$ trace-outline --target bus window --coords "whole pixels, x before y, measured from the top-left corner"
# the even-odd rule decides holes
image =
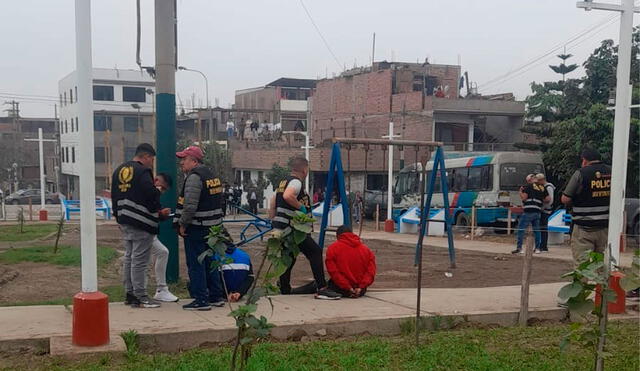
[[[527,163],[506,163],[501,166],[500,173],[500,190],[518,190],[520,186],[524,185],[526,181],[526,176],[529,174],[534,174],[541,173],[543,169],[541,164]]]
[[[480,191],[491,190],[492,184],[491,168],[488,164],[487,166],[475,167],[469,168],[469,172],[467,184],[467,190]]]
[[[453,174],[453,179],[452,192],[459,192],[466,191],[468,188],[467,184],[468,176],[468,168],[457,168],[452,170]]]

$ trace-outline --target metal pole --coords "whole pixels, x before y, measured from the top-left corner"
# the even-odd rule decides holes
[[[157,171],[166,172],[176,179],[176,167],[175,154],[176,150],[175,79],[176,60],[175,27],[176,21],[175,0],[155,0],[155,37],[156,59],[156,115]],[[169,260],[167,270],[167,278],[170,283],[178,280],[179,274],[178,240],[175,232],[172,228],[170,220],[160,223],[159,239],[169,250]],[[161,201],[162,205],[171,206],[176,205],[176,189],[173,187],[162,194]]]
[[[619,265],[620,251],[620,237],[624,230],[623,219],[624,202],[626,183],[630,121],[631,88],[628,83],[630,78],[631,55],[633,24],[634,0],[622,0],[622,5],[624,9],[621,14],[616,83],[616,97],[614,127],[610,207],[608,234],[608,242],[611,246],[611,256]]]
[[[393,145],[390,143],[388,153],[388,176],[387,199],[387,220],[392,220],[392,212],[393,194],[392,190],[393,184]],[[393,121],[389,121],[389,140],[393,140],[393,133],[394,125]]]
[[[307,126],[307,131],[308,132],[304,133],[305,139],[305,157],[308,162],[310,161],[310,142],[309,137],[308,128]],[[307,173],[305,183],[305,191],[308,196],[310,188],[309,181],[311,166],[309,164],[309,170]]]
[[[40,186],[40,190],[41,194],[40,198],[41,210],[45,209],[45,185],[44,164],[43,141],[43,133],[42,128],[38,128],[38,135],[39,157],[39,166]]]
[[[81,125],[79,136],[79,153],[78,157],[80,202],[81,234],[81,258],[82,292],[97,292],[97,262],[96,239],[95,198],[94,134],[92,125]],[[75,0],[76,51],[77,99],[78,119],[84,123],[92,123],[92,57],[91,34],[91,2],[86,0]]]

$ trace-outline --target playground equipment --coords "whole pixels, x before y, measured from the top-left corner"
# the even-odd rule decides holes
[[[81,204],[80,200],[76,200],[62,199],[62,207],[66,220],[69,221],[71,217],[71,213],[81,213]],[[108,202],[105,198],[100,197],[95,199],[95,212],[102,212],[105,220],[111,220],[111,209]]]
[[[223,223],[247,223],[240,232],[240,241],[234,245],[239,247],[259,238],[262,240],[265,234],[272,230],[273,228],[270,220],[262,218],[257,215],[252,213],[236,204],[232,204],[237,210],[251,217],[248,219],[236,219],[224,220]],[[254,233],[248,235],[247,232],[252,228],[256,229]]]

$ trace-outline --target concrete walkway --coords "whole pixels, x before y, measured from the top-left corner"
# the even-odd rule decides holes
[[[271,297],[274,306],[273,313],[267,299],[261,299],[258,313],[267,317],[275,326],[273,336],[280,339],[290,339],[304,335],[325,334],[340,336],[366,333],[391,335],[400,333],[402,323],[416,314],[416,289],[394,289],[390,290],[372,290],[365,298],[334,301],[315,300],[309,295]],[[110,303],[110,329],[113,341],[117,341],[121,332],[134,329],[140,334],[148,349],[171,351],[195,347],[207,342],[222,342],[232,340],[235,334],[234,319],[228,316],[229,307],[215,308],[207,312],[194,312],[181,310],[185,300],[178,303],[164,303],[160,309],[137,309],[118,303]],[[452,316],[459,321],[467,321],[511,325],[516,322],[519,308],[520,286],[497,287],[466,289],[444,289],[426,288],[422,290],[421,310],[424,316]],[[26,345],[45,347],[57,341],[70,342],[72,316],[71,308],[63,306],[0,307],[0,351]],[[558,319],[564,317],[564,311],[556,306],[556,294],[563,283],[531,285],[530,303],[531,317]]]

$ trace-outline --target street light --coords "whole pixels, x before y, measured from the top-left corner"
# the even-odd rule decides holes
[[[205,74],[201,71],[193,69],[188,68],[183,66],[179,66],[177,70],[185,71],[189,71],[198,73],[204,78],[205,82],[205,86],[206,104],[209,111],[209,130],[210,132],[209,139],[213,141],[216,130],[213,125],[213,115],[211,107],[209,103],[209,89],[208,80]]]

